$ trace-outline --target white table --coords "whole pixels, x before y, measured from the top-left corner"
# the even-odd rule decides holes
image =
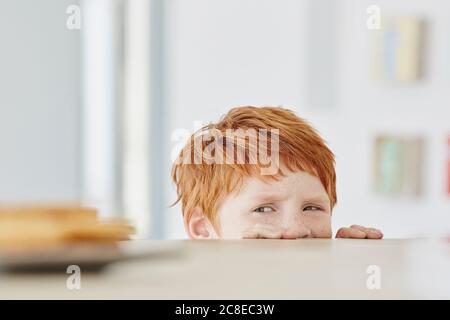
[[[53,274],[20,274],[0,273],[0,299],[30,298],[47,299],[55,298],[60,299],[304,299],[355,298],[359,299],[422,298],[450,298],[449,274],[450,270],[450,244],[421,240],[375,240],[311,239],[307,240],[252,240],[230,241],[208,240],[204,241],[182,240],[172,242],[180,246],[180,250],[168,255],[161,255],[116,263],[97,273],[82,272],[81,290],[70,290],[65,286],[68,275],[64,272]],[[367,280],[371,275],[367,273],[369,266],[376,266],[368,271],[380,270],[381,289],[368,289]],[[140,247],[160,245],[166,242],[144,241],[135,240]]]

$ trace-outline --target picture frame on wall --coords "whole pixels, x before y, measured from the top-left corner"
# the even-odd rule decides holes
[[[375,138],[374,149],[374,189],[376,194],[395,198],[402,197],[420,197],[423,192],[423,165],[424,137],[415,137],[388,135],[380,135]]]
[[[382,19],[381,27],[374,35],[372,49],[372,78],[375,80],[391,82],[406,83],[416,82],[422,79],[424,75],[424,61],[423,61],[425,41],[425,29],[426,23],[423,18],[414,16],[393,16]]]

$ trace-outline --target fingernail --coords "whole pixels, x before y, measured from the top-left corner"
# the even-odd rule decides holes
[[[364,237],[366,236],[366,233],[362,231],[358,230],[356,230],[358,235]]]

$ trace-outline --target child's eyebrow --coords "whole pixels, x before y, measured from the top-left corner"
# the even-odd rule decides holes
[[[268,202],[279,201],[285,198],[287,196],[283,194],[279,194],[271,192],[266,192],[264,193],[259,193],[251,195],[250,198],[252,200],[262,202]]]
[[[304,202],[319,203],[317,204],[327,205],[327,207],[330,203],[328,196],[324,195],[314,195],[312,196],[304,197],[303,200]]]
[[[272,202],[281,201],[287,197],[283,194],[279,194],[271,192],[270,193],[266,192],[268,193],[260,193],[254,194],[250,196],[250,199],[257,202],[266,203]],[[320,204],[326,206],[328,206],[330,202],[328,196],[326,195],[322,195],[318,194],[316,195],[312,195],[303,197],[302,201],[306,203],[311,203]]]

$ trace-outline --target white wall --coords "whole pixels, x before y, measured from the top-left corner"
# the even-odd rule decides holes
[[[444,0],[422,1],[376,1],[383,15],[396,14],[416,14],[428,20],[425,56],[425,80],[413,85],[396,86],[371,82],[369,74],[369,42],[372,31],[365,28],[366,18],[363,14],[372,1],[347,0],[339,8],[341,24],[339,30],[340,35],[339,92],[340,96],[339,114],[330,122],[337,122],[334,130],[325,131],[337,152],[338,188],[340,195],[340,204],[336,213],[340,215],[343,223],[348,224],[356,220],[369,224],[380,225],[388,236],[405,236],[425,233],[434,234],[450,230],[450,197],[445,194],[446,178],[447,137],[450,132],[450,109],[449,104],[450,66],[449,62],[450,48],[448,33],[450,26],[450,3]],[[426,141],[424,195],[420,200],[393,200],[378,198],[370,193],[371,151],[371,142],[375,133],[386,132],[425,135]]]
[[[166,3],[166,87],[167,92],[166,105],[169,110],[169,132],[177,128],[193,129],[194,121],[210,122],[215,121],[232,106],[249,104],[254,105],[283,105],[297,107],[306,99],[304,89],[305,76],[302,72],[306,59],[303,44],[300,40],[305,30],[304,2],[293,0],[237,0],[219,1],[197,0],[186,1],[180,0],[171,0]],[[168,237],[183,237],[184,232],[181,226],[180,205],[168,211],[167,232]],[[174,187],[168,183],[168,201],[175,199]],[[168,149],[175,144],[168,141]]]
[[[80,195],[79,166],[79,119],[80,89],[79,32],[66,29],[66,9],[68,5],[77,3],[77,1],[61,0],[42,0],[38,2],[26,0],[3,0],[0,5],[0,204],[23,201],[77,201]]]
[[[313,0],[316,15],[311,15],[312,3],[305,0],[165,0],[164,51],[164,98],[166,127],[160,136],[165,147],[164,156],[165,197],[159,200],[167,204],[176,198],[170,179],[170,150],[176,144],[170,141],[170,134],[176,128],[192,129],[194,121],[215,121],[232,106],[248,104],[257,105],[281,105],[292,108],[316,125],[337,155],[338,190],[339,202],[334,213],[334,227],[356,223],[382,227],[387,237],[395,237],[435,233],[450,229],[450,199],[445,193],[445,177],[446,137],[450,132],[449,118],[450,46],[450,2],[443,0],[398,0],[394,1],[338,0],[334,29],[339,45],[330,44],[330,55],[314,51],[329,45],[318,45],[310,35],[322,35],[328,32],[326,23],[313,23],[331,15],[327,11],[332,0]],[[4,0],[0,8],[0,203],[24,201],[78,201],[81,196],[80,106],[81,102],[80,33],[66,29],[66,7],[79,1],[40,0],[38,5],[30,0]],[[408,86],[393,86],[371,82],[368,72],[370,31],[365,27],[366,7],[373,4],[379,5],[384,13],[418,13],[430,20],[428,31],[426,77],[423,82]],[[389,200],[376,197],[371,192],[371,142],[377,132],[424,134],[427,140],[425,195],[417,200]],[[321,64],[322,57],[331,57],[336,63],[329,76],[335,76],[335,108],[313,108],[310,104],[312,70],[317,70],[323,78],[329,72]],[[178,206],[165,212],[167,237],[184,237]],[[326,84],[313,94],[331,95]]]
[[[176,128],[192,128],[194,121],[215,121],[232,106],[248,104],[257,105],[281,105],[292,108],[316,125],[337,156],[338,204],[334,212],[333,223],[335,227],[357,223],[380,227],[387,237],[413,236],[450,229],[450,198],[445,195],[444,170],[446,151],[446,134],[450,131],[449,91],[450,67],[448,62],[450,43],[448,38],[450,3],[443,1],[377,1],[383,12],[404,13],[421,13],[431,18],[428,59],[430,63],[426,80],[416,85],[401,87],[373,84],[369,79],[368,31],[366,27],[366,9],[373,1],[341,0],[337,6],[337,25],[333,26],[337,34],[338,45],[335,49],[336,73],[336,108],[314,109],[308,105],[308,64],[310,57],[308,32],[313,35],[315,30],[308,30],[309,7],[307,1],[289,0],[230,0],[226,1],[194,0],[168,0],[166,4],[166,104],[170,119],[165,141],[168,150],[175,145],[170,142],[170,132]],[[422,134],[428,139],[425,196],[417,200],[388,200],[375,197],[371,192],[371,143],[375,133],[383,131]],[[166,229],[169,237],[183,237],[184,233],[181,225],[180,206],[168,210]],[[175,199],[174,187],[168,183],[165,187],[169,201]],[[169,178],[169,164],[165,174]]]

